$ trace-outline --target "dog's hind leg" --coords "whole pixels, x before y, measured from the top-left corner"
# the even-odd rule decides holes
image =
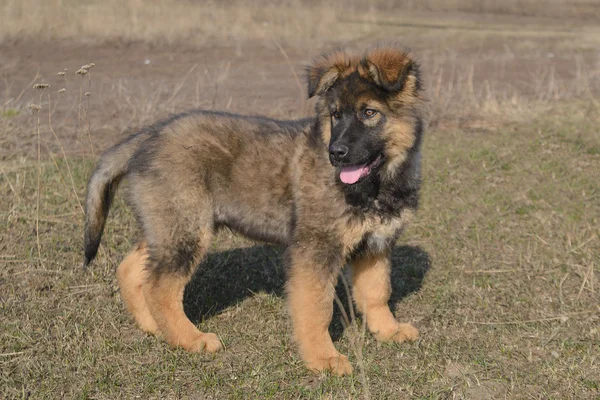
[[[366,318],[368,328],[379,341],[393,341],[398,343],[408,340],[415,340],[418,336],[418,330],[410,324],[397,322],[389,307],[388,303],[391,293],[391,286],[390,275],[391,269],[389,253],[364,255],[351,262],[352,268],[353,295],[355,303],[358,309]]]
[[[183,296],[185,287],[207,250],[212,232],[207,228],[201,230],[199,235],[182,240],[181,236],[167,245],[149,247],[150,253],[148,275],[147,280],[143,287],[144,296],[146,300],[150,311],[161,333],[170,345],[174,347],[180,347],[191,352],[215,352],[223,347],[219,339],[215,334],[200,332],[186,315],[183,306]]]
[[[117,278],[122,298],[128,311],[132,314],[139,327],[144,331],[154,335],[159,333],[157,324],[151,314],[143,293],[142,287],[146,280],[146,273],[147,249],[146,244],[142,242],[134,247],[134,248],[121,263],[117,270]]]

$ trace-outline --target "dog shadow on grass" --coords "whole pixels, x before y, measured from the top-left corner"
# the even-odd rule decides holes
[[[209,254],[200,267],[186,288],[184,296],[184,309],[191,321],[195,323],[215,315],[251,296],[255,293],[263,292],[284,298],[286,274],[283,259],[283,252],[282,248],[266,245],[257,245],[252,247],[240,248]],[[391,309],[394,310],[396,304],[409,294],[419,290],[430,265],[429,255],[421,248],[416,246],[396,246],[392,254],[392,296],[390,300]],[[334,315],[329,329],[333,340],[339,339],[343,333],[342,315],[336,303],[334,307]],[[340,279],[336,288],[337,294],[348,313],[348,296]]]

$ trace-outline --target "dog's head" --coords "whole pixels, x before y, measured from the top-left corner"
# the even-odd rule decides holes
[[[418,64],[404,51],[392,46],[380,46],[367,51],[362,57],[341,51],[330,53],[313,62],[308,69],[308,97],[319,96],[316,107],[323,140],[328,147],[330,162],[336,169],[340,181],[345,184],[352,185],[377,175],[393,176],[395,171],[404,161],[415,144],[420,133],[421,113],[423,101],[420,95],[421,85]]]

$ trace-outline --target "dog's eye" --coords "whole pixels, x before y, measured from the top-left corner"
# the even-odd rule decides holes
[[[341,117],[341,115],[339,111],[333,111],[331,114],[331,116],[335,119],[340,119]]]
[[[371,118],[375,116],[378,112],[377,110],[371,109],[365,109],[363,113],[365,118]]]

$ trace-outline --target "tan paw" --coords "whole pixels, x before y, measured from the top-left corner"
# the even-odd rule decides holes
[[[405,341],[413,341],[417,339],[419,335],[419,331],[415,327],[410,324],[406,323],[398,323],[394,328],[374,333],[375,338],[380,341],[387,342],[392,342],[401,343]]]
[[[345,355],[339,354],[338,356],[327,358],[320,358],[306,362],[307,368],[313,371],[317,372],[321,372],[328,371],[334,375],[340,376],[352,374],[353,369],[351,364],[348,359]]]
[[[145,319],[140,319],[136,318],[139,328],[143,331],[149,334],[157,336],[160,334],[159,329],[156,323],[152,317]]]
[[[187,351],[200,353],[204,352],[209,353],[213,353],[219,351],[223,347],[221,342],[217,335],[210,333],[201,333],[192,341],[191,345],[185,347]]]

